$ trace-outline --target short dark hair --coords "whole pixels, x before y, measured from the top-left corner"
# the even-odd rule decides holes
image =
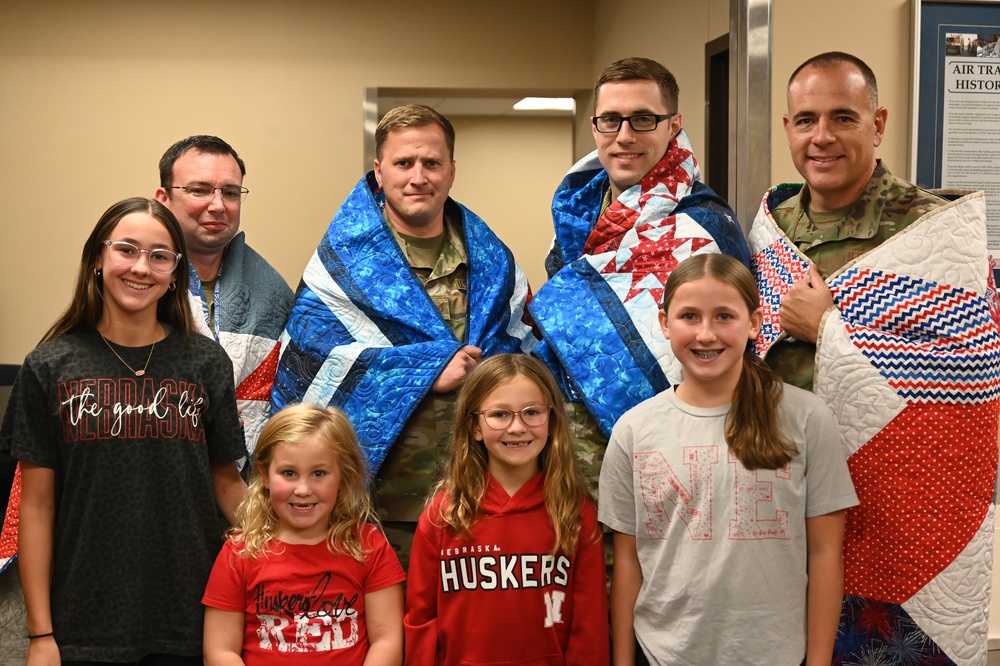
[[[666,105],[668,113],[677,113],[679,100],[679,87],[673,74],[661,64],[651,59],[638,57],[631,57],[616,61],[606,68],[600,76],[594,89],[594,98],[595,114],[599,90],[605,83],[635,80],[652,80],[659,86],[662,98]]]
[[[246,176],[246,169],[243,161],[232,146],[220,138],[212,135],[194,135],[174,143],[162,156],[159,163],[160,187],[167,187],[172,185],[172,169],[177,159],[190,150],[211,154],[230,155],[235,159],[243,176]]]
[[[864,79],[872,107],[878,109],[878,90],[876,77],[872,69],[862,60],[854,55],[838,51],[830,51],[811,57],[796,68],[789,78],[786,93],[798,75],[807,67],[815,67],[821,69],[831,69],[839,66],[846,65],[855,67]]]
[[[421,127],[433,124],[440,126],[443,130],[450,158],[454,160],[455,131],[451,122],[444,116],[429,106],[417,104],[410,104],[397,107],[387,112],[379,122],[375,132],[376,150],[376,158],[381,160],[383,147],[390,133],[394,131],[415,127]]]

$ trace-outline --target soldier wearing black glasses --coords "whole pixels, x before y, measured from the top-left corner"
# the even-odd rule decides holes
[[[293,301],[293,294],[287,283],[269,263],[246,244],[244,233],[239,230],[241,209],[249,191],[242,183],[246,172],[244,162],[229,144],[216,136],[198,135],[178,141],[165,152],[159,163],[160,185],[153,196],[173,212],[181,225],[191,266],[189,292],[195,329],[221,343],[233,361],[238,404],[241,411],[248,450],[252,454],[259,432],[270,413],[270,394],[277,362],[278,342]]]
[[[658,326],[657,315],[665,281],[675,265],[692,254],[710,252],[730,254],[748,265],[748,251],[740,228],[728,204],[701,181],[701,173],[682,125],[676,79],[663,65],[643,57],[616,61],[603,72],[596,85],[592,133],[597,149],[572,167],[554,195],[552,212],[556,238],[545,265],[550,279],[535,296],[530,309],[544,336],[536,350],[561,381],[577,452],[592,488],[596,486],[609,434],[617,419],[629,408],[680,381],[680,368]],[[631,652],[633,645],[614,646]],[[623,535],[635,542],[634,532]]]

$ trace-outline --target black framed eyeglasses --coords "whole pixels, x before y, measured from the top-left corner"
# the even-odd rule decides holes
[[[523,424],[528,427],[537,427],[547,423],[552,407],[545,405],[532,405],[519,410],[510,410],[497,408],[470,412],[474,415],[482,415],[487,426],[495,430],[507,429],[513,421],[515,415],[519,416]]]
[[[112,263],[125,267],[131,267],[137,262],[141,254],[147,254],[147,263],[151,270],[162,273],[170,273],[176,268],[183,254],[160,248],[149,250],[140,248],[127,241],[119,241],[105,240],[101,242],[109,248],[109,257]]]
[[[669,114],[638,114],[630,116],[604,115],[592,117],[592,122],[598,133],[617,133],[620,129],[623,122],[628,122],[634,132],[652,132],[657,128],[659,123],[671,119],[676,113]]]
[[[249,192],[248,188],[235,186],[215,187],[205,184],[190,184],[183,186],[165,186],[164,189],[181,189],[191,198],[199,200],[209,199],[213,197],[216,191],[219,191],[224,201],[228,203],[235,203],[244,201]]]

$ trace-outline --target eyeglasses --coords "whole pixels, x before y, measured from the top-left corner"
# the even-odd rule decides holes
[[[655,130],[659,123],[670,119],[677,114],[672,113],[667,115],[655,114],[640,114],[629,116],[605,115],[592,117],[592,122],[597,131],[601,133],[618,133],[623,122],[628,122],[634,132],[650,132]]]
[[[130,267],[135,264],[142,253],[147,253],[147,262],[151,270],[162,273],[170,273],[176,268],[183,254],[160,248],[149,250],[139,248],[130,242],[105,240],[101,242],[109,248],[109,256],[113,264],[124,267]]]
[[[523,424],[527,427],[537,427],[547,423],[552,407],[544,405],[532,405],[516,411],[503,409],[492,409],[472,412],[473,415],[482,415],[487,426],[495,430],[507,429],[513,421],[515,415],[519,416]]]
[[[204,184],[191,184],[183,186],[165,186],[165,189],[181,189],[190,197],[197,200],[208,199],[213,198],[216,191],[220,192],[224,201],[228,203],[235,203],[244,201],[249,191],[246,187],[231,186],[219,187],[214,187]]]

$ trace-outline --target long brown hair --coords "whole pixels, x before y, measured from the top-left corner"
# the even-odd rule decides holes
[[[544,474],[544,503],[555,533],[553,552],[575,553],[581,534],[581,503],[589,495],[574,454],[567,418],[557,384],[548,369],[539,361],[529,356],[517,354],[499,354],[480,363],[467,378],[458,395],[451,445],[451,454],[442,479],[435,488],[432,497],[439,492],[445,493],[446,499],[442,506],[441,519],[458,534],[471,537],[471,529],[478,519],[480,506],[485,493],[489,458],[484,443],[476,440],[473,432],[474,418],[473,412],[479,410],[486,399],[495,389],[517,377],[523,377],[536,384],[552,407],[549,422],[549,438],[539,457],[539,465]],[[597,539],[600,535],[583,535],[589,539]]]
[[[103,313],[104,302],[103,277],[97,270],[98,261],[104,248],[103,241],[108,238],[122,218],[133,213],[147,213],[159,221],[166,227],[177,250],[182,256],[173,273],[175,288],[166,292],[157,302],[157,319],[188,335],[192,330],[190,306],[188,296],[189,267],[183,235],[180,226],[172,212],[156,200],[139,197],[135,197],[118,202],[106,210],[92,231],[84,245],[73,298],[69,306],[46,333],[38,344],[47,342],[76,331],[96,329]]]
[[[237,512],[237,525],[230,530],[230,535],[241,554],[252,559],[265,552],[278,531],[279,521],[270,500],[270,493],[264,482],[276,450],[280,444],[294,445],[307,440],[316,440],[328,446],[336,454],[340,475],[340,481],[334,506],[328,518],[327,545],[332,552],[348,555],[360,561],[365,561],[366,550],[362,540],[362,531],[365,523],[379,524],[367,490],[368,478],[367,466],[361,453],[354,430],[347,416],[337,408],[297,404],[283,409],[270,419],[262,430],[257,444],[248,492]]]
[[[743,356],[743,367],[725,425],[725,438],[730,450],[747,469],[778,469],[788,464],[797,452],[795,445],[786,437],[779,423],[778,410],[783,392],[783,381],[765,362],[754,353],[749,340]],[[670,275],[665,286],[663,305],[664,312],[668,311],[670,301],[678,289],[685,284],[704,278],[715,279],[735,289],[743,300],[750,315],[760,308],[759,293],[752,274],[741,262],[727,255],[719,254],[699,254],[682,261]]]

